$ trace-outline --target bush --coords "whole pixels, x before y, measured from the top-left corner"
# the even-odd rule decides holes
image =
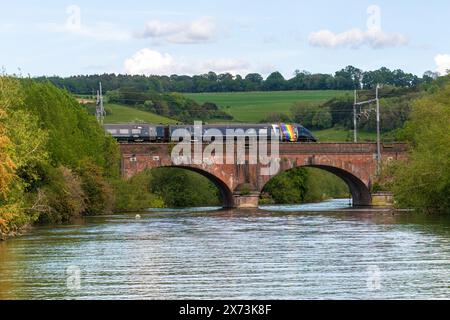
[[[287,122],[291,122],[291,118],[287,115],[283,113],[271,112],[273,113],[269,113],[261,122],[262,123],[274,123]]]
[[[82,186],[82,182],[80,178],[67,167],[62,166],[56,169],[49,168],[46,179],[49,183],[41,190],[42,194],[42,197],[36,206],[39,210],[40,214],[39,219],[40,223],[59,223],[71,221],[73,218],[80,217],[87,208],[87,198]]]
[[[264,188],[263,193],[267,193],[272,199],[275,203],[280,204],[296,204],[304,202],[307,189],[306,188],[308,177],[306,170],[303,168],[296,168],[283,173],[270,180]]]
[[[294,122],[299,123],[308,128],[321,130],[330,128],[333,126],[331,113],[327,107],[321,107],[312,105],[307,103],[301,102],[302,103],[297,103],[292,106],[291,109],[292,118]]]
[[[94,215],[109,214],[113,212],[114,204],[114,194],[112,188],[104,176],[104,172],[102,168],[88,161],[84,161],[78,170],[82,183],[82,189],[84,190],[86,197],[86,206],[84,213],[88,215]]]
[[[132,211],[150,208],[160,208],[165,207],[164,201],[161,197],[150,192],[152,178],[151,171],[145,171],[138,174],[131,179],[126,181],[121,179],[115,180],[113,184],[115,196],[115,211]]]

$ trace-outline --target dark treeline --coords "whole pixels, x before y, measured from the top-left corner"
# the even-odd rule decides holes
[[[100,75],[81,75],[64,78],[60,77],[40,77],[36,80],[49,80],[57,86],[68,90],[73,93],[89,95],[94,94],[101,80],[105,92],[126,87],[132,87],[139,91],[173,92],[188,93],[217,92],[271,91],[298,90],[332,90],[373,89],[377,83],[381,83],[398,87],[415,87],[422,83],[430,83],[437,75],[429,70],[421,78],[413,74],[398,70],[390,70],[384,67],[374,71],[364,71],[351,65],[333,74],[323,74],[297,70],[291,79],[287,79],[279,72],[274,72],[265,79],[259,73],[250,73],[244,77],[239,75],[234,76],[230,73],[218,74],[211,72],[201,75],[190,76],[184,75],[158,76],[104,74]]]

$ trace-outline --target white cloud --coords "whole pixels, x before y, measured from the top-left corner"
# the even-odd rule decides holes
[[[178,43],[182,44],[187,43],[197,43],[213,41],[216,37],[217,31],[215,20],[209,17],[204,17],[191,22],[162,22],[158,20],[148,21],[143,31],[136,34],[137,37],[142,38],[164,39],[165,40],[172,43]]]
[[[213,59],[201,62],[194,60],[187,60],[183,58],[176,58],[167,53],[163,53],[147,48],[138,51],[130,58],[125,60],[124,65],[126,73],[131,74],[160,75],[183,74],[193,75],[196,74],[202,74],[211,71],[218,73],[244,74],[248,73],[248,69],[250,65],[247,61],[240,59]]]
[[[437,54],[434,59],[437,67],[436,71],[440,73],[441,75],[445,75],[449,73],[448,70],[450,70],[450,55],[448,54]]]
[[[365,31],[357,28],[336,34],[329,30],[321,30],[310,34],[309,39],[309,44],[316,47],[335,48],[342,47],[359,48],[366,45],[376,49],[387,47],[392,47],[406,45],[408,44],[408,39],[403,35],[399,33],[387,33],[378,28],[372,28]]]
[[[157,75],[177,73],[179,66],[174,60],[172,56],[166,53],[163,54],[157,51],[149,49],[142,49],[136,53],[130,58],[126,60],[124,64],[126,72],[129,74],[159,74]]]

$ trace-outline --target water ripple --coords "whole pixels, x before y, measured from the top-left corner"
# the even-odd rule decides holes
[[[408,215],[394,215],[373,211],[348,210],[346,200],[311,206],[267,207],[254,211],[203,209],[166,211],[156,210],[141,214],[142,218],[137,220],[131,215],[86,218],[82,223],[64,226],[36,228],[29,234],[0,244],[0,299],[251,299],[435,299],[450,298],[450,224],[448,220],[428,221]],[[67,269],[75,265],[81,272],[81,288],[75,291],[67,287]]]

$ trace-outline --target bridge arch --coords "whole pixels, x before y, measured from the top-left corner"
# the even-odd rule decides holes
[[[182,169],[197,173],[208,179],[210,181],[217,187],[220,193],[222,202],[222,206],[225,208],[233,208],[234,204],[233,192],[230,189],[225,182],[215,175],[209,172],[197,167],[189,166],[179,166],[174,165],[170,166],[162,166],[154,169],[175,168]]]
[[[352,196],[354,206],[371,206],[372,197],[369,188],[362,180],[352,173],[348,171],[341,168],[336,167],[327,165],[303,165],[301,166],[295,167],[284,170],[282,170],[276,175],[270,178],[264,185],[260,191],[264,190],[264,189],[268,182],[277,177],[281,174],[288,171],[293,170],[297,168],[314,168],[323,170],[333,174],[343,180],[347,185]]]

